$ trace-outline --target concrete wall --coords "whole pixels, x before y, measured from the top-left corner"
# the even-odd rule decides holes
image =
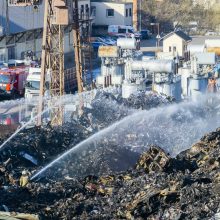
[[[127,9],[131,8],[132,11],[132,4],[130,3],[121,3],[103,2],[92,2],[91,5],[91,7],[95,8],[96,13],[95,14],[94,24],[97,25],[113,25],[117,24],[120,25],[131,25],[132,27],[132,16],[130,16],[126,17],[126,7]],[[114,9],[114,15],[113,17],[109,17],[108,18],[106,10],[109,9]]]
[[[132,22],[133,18],[133,4],[125,4],[125,18],[124,16],[125,21],[125,25],[133,26],[133,20]],[[126,18],[126,8],[128,11],[128,15]],[[131,16],[129,11],[129,10],[131,10]]]
[[[38,10],[34,10],[32,6],[22,7],[9,7],[9,21],[10,33],[16,33],[21,32],[27,30],[35,29],[43,27],[43,22],[44,6],[40,5]],[[3,33],[5,33],[6,29],[6,1],[4,0],[0,0],[0,26],[3,27]]]
[[[21,56],[22,52],[25,52],[29,50],[33,51],[36,55],[38,59],[39,58],[41,57],[42,45],[42,38],[41,38],[33,40],[27,41],[26,41],[9,45],[6,46],[6,40],[4,39],[1,41],[0,46],[0,60],[6,61],[10,58],[8,57],[9,53],[10,47],[13,47],[14,49],[15,60],[16,59],[21,59]],[[65,53],[69,53],[73,51],[73,37],[72,32],[65,34],[64,43],[64,51]]]
[[[33,6],[21,7],[15,7],[13,6],[9,7],[9,24],[10,30],[9,34],[24,32],[28,30],[37,29],[43,27],[44,11],[44,4],[39,6],[38,10],[33,10]],[[7,61],[9,57],[8,58],[10,47],[14,50],[15,59],[21,59],[21,53],[30,50],[34,52],[39,59],[41,57],[42,39],[37,39],[33,40],[25,41],[25,39],[18,43],[13,43],[7,46],[5,37],[4,39],[0,41],[0,61],[2,60]],[[5,34],[6,26],[6,0],[0,0],[0,29],[3,28],[3,32],[0,32],[0,36]],[[71,54],[72,58],[73,46],[73,37],[72,33],[65,33],[65,41],[64,50],[66,54]],[[82,5],[84,5],[84,12],[85,14],[86,5],[87,3],[90,9],[90,0],[78,0],[79,13]]]
[[[38,10],[34,10],[33,6],[20,7],[14,6],[9,7],[9,24],[10,32],[8,33],[16,33],[34,29],[42,28],[43,27],[44,9],[44,4],[42,4],[38,6]],[[6,28],[6,0],[0,0],[0,30],[3,29],[3,31],[0,35],[5,34]],[[80,10],[81,5],[84,5],[84,10],[87,3],[90,8],[90,0],[78,0],[78,6]]]
[[[182,38],[175,34],[174,34],[169,37],[163,40],[163,52],[169,53],[167,52],[172,52],[175,56],[176,55],[174,49],[173,51],[174,47],[176,47],[176,52],[177,52],[179,56],[184,56],[184,54],[185,50],[186,52],[187,42],[185,42]],[[169,49],[171,46],[171,51]]]

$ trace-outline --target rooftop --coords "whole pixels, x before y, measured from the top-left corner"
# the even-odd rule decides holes
[[[176,31],[174,32],[170,32],[170,33],[166,35],[162,38],[163,40],[173,35],[174,34],[178,35],[180,37],[187,42],[193,41],[191,40],[193,39],[182,31]]]

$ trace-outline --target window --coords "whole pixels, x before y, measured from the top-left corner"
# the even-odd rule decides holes
[[[109,17],[113,17],[114,15],[114,9],[106,9],[106,16]]]
[[[176,52],[176,46],[173,46],[173,52]]]
[[[128,9],[126,9],[126,17],[128,17]]]
[[[96,16],[96,6],[92,6],[91,9],[91,14],[92,16]]]
[[[15,59],[15,48],[13,45],[12,47],[8,47],[8,59]]]
[[[169,46],[169,52],[173,51],[172,50],[171,46]]]
[[[118,33],[126,33],[126,29],[119,28],[118,31]]]
[[[81,5],[80,10],[80,18],[82,18],[84,14],[84,5]]]
[[[10,81],[10,77],[11,76],[7,75],[0,74],[0,83],[9,83]]]
[[[81,5],[80,10],[81,13],[84,13],[84,5]]]
[[[130,29],[128,29],[128,33],[134,33],[134,31]]]
[[[26,88],[33,90],[39,90],[40,88],[40,81],[27,81],[26,86]]]
[[[132,14],[132,8],[129,8],[129,15],[131,18]]]
[[[87,3],[85,6],[86,14],[90,13],[89,12],[89,5]]]

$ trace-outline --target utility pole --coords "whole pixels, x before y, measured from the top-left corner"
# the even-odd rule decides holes
[[[133,0],[133,26],[136,32],[137,30],[138,32],[138,0]]]
[[[46,77],[49,73],[50,82],[49,80],[50,89],[49,87],[51,101],[54,97],[59,98],[64,94],[64,44],[63,46],[64,38],[64,26],[68,26],[69,16],[68,17],[69,11],[67,4],[68,2],[68,6],[73,4],[73,0],[44,0],[45,7],[42,45],[41,68],[40,95],[39,99],[38,112],[38,125],[41,125],[42,118],[41,115],[43,111],[44,107],[44,97],[45,91],[49,88],[46,88]],[[82,64],[80,28],[79,23],[83,22],[83,20],[79,21],[78,4],[78,0],[74,0],[73,15],[73,24],[70,25],[73,27],[73,41],[75,56],[76,73],[78,88],[79,93],[83,92],[83,79],[82,81],[83,73]],[[63,115],[62,114],[62,106],[55,108],[52,105],[51,116],[51,125],[58,125],[62,124]],[[15,0],[12,6],[19,6],[24,7],[28,5],[33,5],[37,3],[37,0],[25,0],[18,2]],[[90,25],[90,20],[89,16],[86,22]],[[90,74],[92,74],[91,67],[90,68]]]
[[[156,43],[156,47],[159,47],[160,35],[160,26],[159,22],[155,23],[150,23],[151,26],[157,26],[157,30]]]
[[[9,10],[8,6],[9,8],[8,4],[8,0],[6,0],[6,28],[5,32],[6,36],[8,36],[10,31],[10,25],[9,14]]]
[[[81,47],[80,34],[79,19],[78,4],[78,0],[74,0],[73,15],[73,21],[74,19],[73,26],[73,42],[75,57],[76,72],[78,91],[79,93],[83,92],[83,88],[82,71],[82,64]]]
[[[44,24],[43,35],[42,49],[41,68],[41,72],[40,93],[38,113],[39,116],[38,121],[38,125],[42,124],[41,123],[41,114],[43,110],[44,106],[43,99],[46,88],[45,81],[46,76],[49,71],[50,81],[50,86],[49,90],[51,99],[55,97],[57,98],[61,97],[64,93],[64,50],[63,46],[64,36],[64,25],[68,25],[68,9],[65,4],[65,2],[61,0],[57,1],[49,0],[45,0]],[[62,124],[63,117],[62,112],[62,106],[55,107],[57,108],[52,107],[51,114],[51,125],[58,125]]]
[[[45,7],[44,18],[43,36],[42,43],[41,71],[40,92],[39,102],[38,109],[38,125],[41,125],[42,118],[41,115],[43,111],[44,107],[44,102],[43,102],[45,90],[47,89],[45,83],[46,79],[46,75],[49,73],[50,82],[49,80],[50,88],[49,87],[51,101],[53,101],[53,98],[60,98],[64,93],[64,47],[63,43],[64,39],[64,26],[68,25],[69,18],[68,15],[68,7],[66,7],[65,0],[44,0]],[[58,125],[62,124],[63,117],[62,112],[62,106],[55,108],[51,105],[51,125]],[[39,4],[39,0],[28,0],[14,1],[10,0],[10,6],[14,6],[25,7],[31,5],[35,5]]]

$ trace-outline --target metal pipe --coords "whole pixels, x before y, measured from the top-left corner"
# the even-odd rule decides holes
[[[151,72],[164,73],[174,73],[174,62],[170,60],[149,60],[147,61],[133,61],[131,64],[131,70],[137,70],[135,71],[142,70],[146,70]]]

